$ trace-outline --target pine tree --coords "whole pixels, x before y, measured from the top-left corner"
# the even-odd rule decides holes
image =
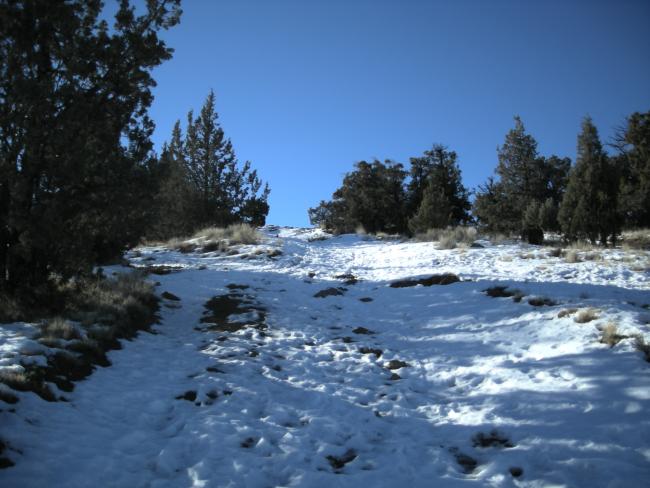
[[[582,124],[582,130],[578,137],[577,157],[576,164],[571,171],[567,188],[558,215],[563,233],[568,240],[587,239],[593,243],[599,240],[605,245],[610,237],[615,244],[617,234],[620,230],[620,220],[617,210],[617,196],[618,176],[602,147],[597,130],[590,117],[586,117]]]

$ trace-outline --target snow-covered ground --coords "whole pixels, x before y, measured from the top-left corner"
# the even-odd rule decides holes
[[[155,335],[145,333],[109,355],[113,366],[99,369],[66,396],[70,402],[47,403],[31,393],[16,393],[21,402],[11,406],[0,403],[0,438],[9,446],[5,452],[17,465],[0,471],[0,487],[356,487],[360,486],[645,487],[650,479],[650,367],[629,337],[611,348],[599,342],[603,325],[614,323],[620,335],[650,337],[650,253],[602,250],[601,259],[570,263],[559,257],[548,257],[549,249],[482,242],[484,248],[437,250],[433,243],[365,240],[353,235],[329,238],[312,229],[267,228],[262,246],[245,246],[240,255],[181,253],[150,247],[129,254],[134,266],[175,266],[181,271],[152,277],[181,301],[165,300]],[[21,360],[41,357],[30,324],[0,325],[0,368],[18,368]],[[225,295],[244,304],[220,331],[205,316],[207,300]],[[389,284],[396,279],[455,272],[463,281],[443,286],[392,288]],[[520,290],[523,300],[488,297],[483,290],[498,285]],[[596,320],[580,324],[574,319],[582,308],[596,308]],[[551,305],[530,306],[529,298],[549,298]],[[280,249],[282,254],[271,259],[262,250]],[[338,294],[317,298],[316,293],[333,288]],[[350,273],[360,281],[344,285],[349,278]]]

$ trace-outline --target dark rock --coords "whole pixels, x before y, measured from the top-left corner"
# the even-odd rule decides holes
[[[179,399],[186,400],[192,402],[196,400],[197,396],[197,392],[192,390],[188,390],[190,391],[187,391],[183,394],[176,397],[175,398],[181,400]]]
[[[244,285],[232,283],[225,286],[227,288],[231,290],[245,290],[251,287],[247,286],[249,285]]]
[[[342,338],[342,342],[346,343],[350,343],[355,342],[354,339],[348,336]]]
[[[177,296],[167,291],[163,291],[165,292],[162,292],[161,297],[164,299],[174,301],[180,301],[181,299]]]
[[[330,455],[326,456],[326,458],[334,470],[338,470],[343,469],[345,465],[357,458],[357,453],[352,449],[347,450],[342,456],[336,456]]]
[[[350,273],[345,274],[336,275],[335,277],[336,279],[343,280],[346,285],[353,285],[357,283],[359,281],[357,277]]]
[[[479,243],[475,242],[470,245],[470,248],[476,248],[481,249],[485,247]]]
[[[390,370],[400,369],[401,368],[407,367],[411,366],[407,363],[403,361],[394,359],[386,363],[385,367]]]
[[[390,377],[389,376],[389,380],[394,381],[400,380],[401,378],[401,376],[396,373],[392,373]]]
[[[343,290],[342,292],[340,288],[335,288],[331,287],[320,291],[315,294],[314,297],[319,298],[324,298],[330,296],[339,296],[343,295]]]
[[[472,473],[478,465],[478,461],[470,456],[460,452],[455,452],[454,455],[457,462],[463,469],[466,474]]]
[[[241,442],[241,447],[244,448],[251,448],[256,444],[256,440],[254,438],[250,437]]]
[[[413,287],[419,285],[425,286],[440,285],[449,285],[460,281],[460,279],[457,275],[450,273],[444,273],[446,274],[432,275],[425,278],[400,280],[390,283],[390,287],[395,288]]]
[[[473,446],[483,448],[493,447],[504,448],[513,448],[514,444],[506,437],[495,430],[492,430],[489,434],[482,433],[478,433],[472,438]]]
[[[373,300],[373,298],[367,297],[363,297],[358,300],[365,303],[366,303],[374,301]]]
[[[353,333],[358,334],[364,334],[368,335],[373,334],[375,333],[373,331],[361,326],[352,330]]]
[[[555,302],[549,298],[545,297],[535,297],[529,299],[528,302],[531,306],[537,307],[544,306],[552,306],[556,305],[556,302]]]
[[[381,349],[366,347],[360,347],[358,351],[362,354],[373,354],[378,358],[382,357],[383,352]]]
[[[509,467],[509,471],[512,476],[516,478],[520,477],[523,473],[523,469],[519,467],[511,467],[510,469]]]

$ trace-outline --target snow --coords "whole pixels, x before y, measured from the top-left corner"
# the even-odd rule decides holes
[[[612,348],[599,342],[601,326],[613,321],[622,335],[639,334],[649,341],[650,272],[642,270],[650,257],[648,253],[602,250],[602,260],[569,263],[547,256],[548,250],[509,243],[467,249],[437,250],[435,244],[368,239],[350,235],[333,238],[315,229],[267,228],[261,246],[241,246],[242,255],[185,254],[147,246],[129,255],[134,266],[172,266],[183,271],[154,277],[160,289],[178,295],[180,302],[165,302],[155,334],[144,333],[108,356],[114,365],[100,369],[66,395],[70,402],[47,403],[31,393],[16,392],[21,402],[0,410],[0,434],[16,467],[0,471],[0,486],[101,487],[355,487],[359,486],[642,487],[650,477],[650,367],[629,337]],[[228,322],[247,326],[233,332],[210,331],[200,320],[210,297],[237,293],[266,310],[228,316]],[[16,324],[0,326],[0,368],[17,367],[21,351],[39,358],[32,325]],[[460,275],[462,282],[444,286],[392,288],[387,285],[396,279],[450,272]],[[517,289],[526,295],[521,301],[487,297],[483,290],[495,284]],[[597,307],[599,319],[579,325],[573,314],[558,318],[561,309]],[[476,445],[477,435],[493,433],[513,447]],[[314,298],[316,292],[331,287],[345,287],[343,295]],[[532,296],[551,298],[555,305],[534,307],[526,302]],[[254,254],[257,249],[282,249],[277,259]],[[337,276],[352,273],[361,281],[346,286]],[[403,360],[408,366],[390,371],[386,367],[391,360]],[[477,462],[473,471],[458,463],[464,456]],[[248,285],[245,290],[229,290],[228,284]],[[522,476],[512,477],[510,468],[522,468]],[[362,347],[380,351],[381,355],[359,352]],[[192,401],[182,398],[188,391],[197,393]],[[352,332],[362,326],[371,334]]]

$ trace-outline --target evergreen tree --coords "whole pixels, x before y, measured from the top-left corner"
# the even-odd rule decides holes
[[[377,160],[371,163],[362,161],[355,164],[355,170],[345,176],[341,187],[335,191],[331,202],[323,202],[317,207],[309,210],[311,222],[320,224],[337,233],[354,232],[360,225],[366,231],[372,233],[380,232],[401,233],[406,231],[406,221],[404,213],[405,194],[404,189],[404,181],[406,174],[401,164],[390,161],[381,162]]]
[[[146,114],[152,100],[152,69],[171,56],[171,51],[158,36],[158,32],[175,24],[179,17],[178,0],[148,0],[143,15],[137,15],[128,0],[121,1],[112,28],[101,18],[102,2],[98,0],[19,0],[0,3],[0,175],[0,287],[12,292],[19,285],[29,286],[42,283],[53,273],[65,276],[89,271],[96,260],[114,256],[138,240],[147,217],[146,207],[152,200],[152,159],[150,137],[154,126]]]
[[[632,114],[627,120],[627,125],[621,134],[617,137],[616,146],[621,154],[616,158],[622,174],[620,192],[620,212],[624,217],[626,225],[630,227],[639,227],[650,228],[650,112]]]
[[[409,221],[409,229],[414,234],[423,233],[430,229],[446,228],[450,223],[452,219],[453,209],[452,205],[443,189],[436,184],[433,178],[429,178],[429,184],[425,187],[420,205],[416,213]]]
[[[256,172],[248,161],[241,165],[237,159],[230,140],[226,136],[218,121],[218,115],[215,108],[215,96],[211,90],[199,114],[195,119],[193,111],[188,112],[186,133],[184,138],[178,121],[175,125],[170,143],[166,145],[161,156],[161,163],[164,167],[161,186],[158,196],[158,217],[152,226],[152,234],[161,234],[165,236],[186,234],[203,226],[217,226],[222,227],[235,223],[246,223],[256,226],[264,225],[269,209],[267,201],[270,191],[267,185],[263,185]]]
[[[553,217],[557,211],[566,185],[570,163],[570,159],[553,156],[546,158],[538,154],[536,141],[531,135],[526,133],[524,125],[519,117],[515,117],[515,127],[506,134],[504,145],[498,148],[498,165],[496,169],[498,181],[490,180],[486,186],[479,187],[474,204],[474,213],[481,226],[489,230],[510,233],[517,233],[531,242],[541,242],[539,235],[545,230],[556,230],[560,227]],[[545,227],[541,227],[539,212],[543,207],[545,216],[544,223]]]
[[[423,157],[417,158],[411,158],[410,180],[407,186],[407,215],[413,217],[417,214],[421,214],[417,221],[421,225],[429,225],[428,228],[439,227],[445,227],[449,225],[458,225],[470,221],[469,210],[471,206],[469,202],[469,193],[462,183],[461,172],[457,162],[457,154],[453,151],[448,151],[444,145],[434,145],[431,150],[425,152]],[[434,199],[445,206],[445,212],[439,211],[448,216],[444,219],[436,218],[427,224],[422,219],[422,215],[433,215],[430,210],[425,210],[421,213],[420,208],[423,202],[424,195],[427,187],[431,187],[430,204]],[[435,199],[432,194],[436,194]]]
[[[560,208],[558,217],[563,233],[568,240],[587,239],[595,244],[599,239],[605,245],[610,237],[615,244],[617,234],[620,230],[620,220],[617,210],[617,188],[619,179],[615,167],[609,160],[601,145],[596,127],[590,118],[586,117],[582,124],[582,130],[578,137],[577,157],[576,164],[571,171],[567,188]]]

